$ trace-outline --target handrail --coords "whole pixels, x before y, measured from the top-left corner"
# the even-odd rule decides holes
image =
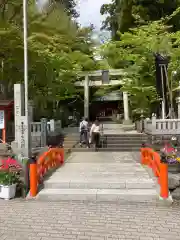
[[[165,163],[161,162],[160,155],[156,152],[152,151],[154,150],[150,148],[141,148],[141,164],[149,166],[152,170],[155,176],[157,177],[159,185],[160,185],[160,197],[164,198],[164,199],[168,198],[169,194],[168,183],[168,167],[167,163]]]
[[[62,148],[49,148],[48,151],[45,152],[41,155],[39,157],[36,162],[30,164],[30,193],[31,197],[35,197],[37,195],[38,191],[38,186],[43,180],[45,175],[48,171],[61,165],[64,163],[64,149]]]

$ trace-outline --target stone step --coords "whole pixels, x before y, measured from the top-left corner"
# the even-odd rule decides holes
[[[70,169],[74,171],[70,174],[72,175],[81,172],[83,175],[86,170],[87,172],[87,174],[98,173],[106,174],[108,173],[113,176],[114,175],[119,174],[117,175],[125,174],[127,173],[131,175],[132,174],[144,173],[148,174],[147,173],[141,166],[129,164],[121,163],[121,162],[116,164],[106,163],[107,167],[105,166],[100,166],[100,164],[93,163],[68,163],[67,161],[65,166],[57,170],[54,174],[54,176],[60,174],[58,173],[64,174],[68,173]]]
[[[36,199],[40,200],[49,201],[87,201],[108,202],[122,202],[131,203],[133,202],[138,203],[142,203],[147,202],[154,203],[158,200],[158,196],[156,190],[152,189],[73,189],[70,188],[66,189],[44,189],[37,195]]]
[[[142,137],[147,138],[147,135],[145,134],[138,133],[134,134],[133,132],[133,134],[129,133],[119,133],[121,134],[117,133],[104,133],[105,136],[112,137],[130,137],[134,138],[139,137],[144,138]]]
[[[67,188],[76,189],[153,189],[155,185],[153,181],[150,179],[139,179],[135,178],[117,179],[113,181],[112,179],[104,179],[98,178],[96,179],[82,179],[71,181],[73,180],[65,180],[59,181],[54,179],[45,181],[44,186],[47,189],[69,189]]]
[[[104,140],[108,141],[106,142],[115,143],[141,143],[144,141],[140,139],[133,140],[135,139],[118,139],[114,138],[110,139],[108,138]],[[103,138],[102,139],[103,141]]]
[[[136,147],[132,148],[133,147],[129,148],[131,147],[127,148],[125,147],[121,148],[119,147],[117,148],[102,148],[98,149],[98,152],[138,152],[140,151],[140,147]],[[77,148],[73,148],[72,151],[73,152],[93,152],[96,150],[92,148],[81,148],[75,147]]]
[[[82,180],[97,178],[100,176],[102,179],[103,181],[106,177],[108,179],[112,179],[112,175],[115,180],[123,178],[121,179],[123,179],[131,177],[138,178],[148,178],[148,174],[145,172],[131,172],[133,173],[128,172],[124,172],[123,176],[122,173],[118,173],[112,172],[111,173],[105,172],[92,172],[88,173],[87,171],[85,172],[79,172],[71,173],[71,178],[78,179],[84,179]],[[61,176],[55,174],[54,173],[53,178],[57,180],[69,179],[69,177],[67,177],[68,171],[66,172],[61,172]]]
[[[129,148],[134,147],[141,147],[142,143],[135,143],[137,142],[131,143],[126,143],[120,142],[122,143],[107,143],[107,148],[116,148],[121,147],[122,148],[123,147],[128,148],[131,147]]]
[[[119,137],[102,137],[102,139],[104,139],[108,141],[133,141],[134,142],[139,141],[143,142],[144,141],[149,141],[145,138],[132,138],[128,137],[130,138],[127,138],[123,137],[125,138]]]
[[[72,144],[70,144],[64,143],[64,148],[72,148],[76,146],[76,143]]]
[[[69,170],[69,167],[73,168],[73,171],[88,170],[89,172],[92,171],[110,171],[108,172],[114,171],[118,172],[121,171],[125,171],[129,172],[136,171],[141,171],[145,172],[145,171],[141,164],[136,162],[129,158],[131,161],[130,163],[125,163],[121,162],[121,157],[119,157],[120,162],[116,163],[116,161],[113,162],[109,161],[110,162],[105,161],[106,163],[107,164],[102,163],[90,162],[79,162],[81,163],[73,162],[66,162],[66,164],[62,167],[58,169],[55,173],[63,171]]]
[[[116,152],[98,152],[92,151],[91,153],[90,151],[86,157],[83,156],[87,153],[83,152],[72,152],[71,156],[68,158],[67,162],[76,163],[94,163],[98,164],[102,163],[106,166],[107,163],[112,163],[125,164],[137,164],[133,158],[137,153],[139,159],[139,151],[138,153],[134,152],[131,153],[127,152],[120,152],[122,153]],[[133,166],[134,165],[132,165],[132,167],[127,166],[129,167],[130,170]]]
[[[66,137],[65,136],[64,141],[73,141],[78,139],[80,137],[78,136],[74,137],[76,136],[73,137],[69,136],[70,137]]]
[[[79,139],[75,140],[66,140],[63,142],[69,143],[73,143],[79,141]]]
[[[147,137],[141,136],[132,136],[126,135],[128,136],[118,135],[109,135],[111,136],[107,135],[104,134],[103,136],[108,138],[111,139],[115,138],[118,139],[147,139]]]

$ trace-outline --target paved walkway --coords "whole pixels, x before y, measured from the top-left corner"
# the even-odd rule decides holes
[[[165,208],[138,204],[124,205],[120,204],[100,203],[64,202],[53,202],[25,201],[0,201],[0,240],[64,240],[68,239],[87,240],[124,240],[180,240],[180,226],[179,222],[180,216],[180,206],[174,206]]]
[[[99,201],[122,202],[122,201],[129,202],[156,202],[158,198],[158,194],[154,183],[146,171],[136,159],[135,157],[136,153],[120,152],[122,153],[116,152],[73,152],[64,166],[57,170],[44,184],[45,188],[38,194],[38,199],[55,201],[68,200],[78,200]]]
[[[146,171],[139,164],[133,153],[74,153],[70,156],[69,161],[52,176],[45,184],[46,188],[42,191],[47,196],[53,189],[53,194],[50,199],[27,200],[0,201],[0,240],[64,240],[68,239],[85,240],[165,240],[180,240],[180,226],[179,222],[180,216],[180,206],[176,205],[169,207],[163,207],[152,205],[151,202],[147,203],[136,202],[139,198],[139,194],[145,193],[145,196],[149,198],[146,190],[152,192],[154,197],[154,186]],[[109,200],[109,202],[97,201],[98,202],[68,201],[68,199],[74,200],[74,198],[79,200],[89,194],[89,188],[96,187],[94,196],[96,200],[99,193],[99,200]],[[125,203],[120,196],[126,192]],[[54,199],[55,193],[58,193],[58,198]],[[129,200],[133,200],[130,205]],[[76,194],[72,194],[76,190]],[[132,196],[136,197],[131,199]]]

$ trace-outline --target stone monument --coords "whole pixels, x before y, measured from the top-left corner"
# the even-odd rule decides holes
[[[15,122],[15,141],[12,145],[13,151],[22,159],[26,158],[29,156],[31,148],[31,136],[28,136],[31,134],[28,134],[28,127],[30,130],[30,125],[31,121],[30,120],[30,115],[28,119],[27,119],[25,115],[24,100],[24,90],[23,85],[19,84],[15,84],[14,87],[14,110],[15,114],[14,118]]]

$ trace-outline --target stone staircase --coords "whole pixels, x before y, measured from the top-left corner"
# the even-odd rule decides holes
[[[133,133],[134,134],[129,133],[125,133],[123,134],[113,134],[105,135],[105,137],[107,140],[107,149],[110,151],[120,151],[127,152],[132,151],[130,152],[135,152],[139,151],[142,145],[142,143],[147,141],[147,137],[145,134]]]
[[[52,201],[89,201],[106,202],[104,201],[113,202],[122,202],[126,203],[130,202],[141,203],[148,202],[153,204],[157,202],[158,195],[153,181],[149,176],[145,169],[135,160],[135,154],[124,152],[125,153],[111,152],[112,153],[104,152],[74,152],[69,157],[66,163],[44,182],[44,189],[40,191],[37,197],[37,200]]]
[[[65,153],[70,153],[72,150],[77,144],[79,140],[79,134],[67,134],[64,139],[64,144],[63,142],[64,148]]]
[[[143,142],[147,142],[147,137],[145,134],[137,133],[122,133],[116,134],[110,133],[112,134],[104,134],[102,138],[101,136],[101,148],[98,150],[101,152],[113,152],[111,151],[118,152],[137,152],[139,151],[141,147]],[[75,148],[72,149],[73,152],[90,152],[95,150],[92,148],[89,149],[81,147],[78,145],[76,145]]]

